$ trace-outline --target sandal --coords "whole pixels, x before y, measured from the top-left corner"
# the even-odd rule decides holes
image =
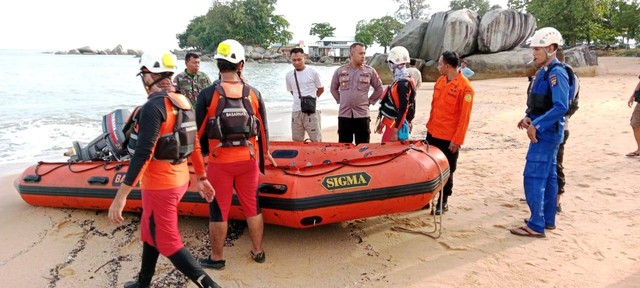
[[[544,233],[540,233],[534,232],[536,233],[529,231],[529,230],[527,226],[521,226],[523,227],[518,227],[510,229],[511,234],[524,237],[543,238],[547,237]]]
[[[204,259],[199,259],[198,262],[202,267],[211,268],[217,270],[223,270],[225,267],[226,261],[224,260],[212,260],[208,257]]]
[[[258,263],[264,263],[266,259],[266,256],[264,251],[256,254],[252,251],[250,251],[250,255],[253,260]]]

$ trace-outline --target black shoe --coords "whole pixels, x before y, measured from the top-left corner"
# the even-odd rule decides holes
[[[434,208],[436,209],[432,211],[432,214],[435,215],[439,215],[443,214],[448,211],[448,204],[443,204],[441,209],[439,205]]]
[[[253,260],[258,263],[264,263],[266,259],[266,256],[264,251],[257,254],[256,253],[255,255],[253,251],[250,251],[250,255]]]
[[[222,270],[224,269],[226,265],[226,261],[224,260],[212,260],[208,257],[203,259],[199,259],[198,262],[202,267],[209,268],[217,270]]]

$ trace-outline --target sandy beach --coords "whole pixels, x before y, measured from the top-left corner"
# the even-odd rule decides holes
[[[453,195],[449,199],[450,210],[442,218],[442,235],[436,239],[395,229],[399,227],[427,232],[433,230],[433,217],[424,211],[381,216],[300,230],[269,225],[265,227],[266,264],[257,264],[249,258],[250,242],[246,231],[225,248],[227,267],[224,271],[207,270],[213,279],[225,287],[640,287],[640,183],[635,179],[640,173],[640,159],[623,156],[636,148],[628,121],[632,110],[626,103],[638,80],[640,58],[601,58],[597,76],[581,78],[580,108],[571,120],[571,133],[565,153],[567,184],[555,230],[548,230],[545,240],[512,236],[507,229],[520,225],[529,215],[527,204],[518,200],[523,197],[522,174],[528,142],[525,132],[515,127],[525,111],[527,79],[517,78],[472,81],[476,93],[469,131],[459,158]],[[109,223],[106,211],[96,211],[34,207],[25,203],[14,188],[15,168],[0,167],[5,172],[0,180],[0,287],[120,287],[136,275],[140,266],[139,216],[129,213],[125,215],[126,225],[118,227]],[[208,254],[207,218],[180,217],[180,226],[185,244],[198,258]],[[412,139],[424,139],[433,85],[424,82],[418,94],[418,107]],[[161,257],[154,278],[155,287],[195,287],[176,271],[166,258]],[[336,127],[324,127],[323,140],[329,143],[337,140]],[[323,117],[335,117],[336,111],[323,111]],[[372,134],[372,141],[379,141],[380,135]]]

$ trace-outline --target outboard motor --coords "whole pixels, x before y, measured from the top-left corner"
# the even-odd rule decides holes
[[[125,135],[123,130],[130,113],[127,109],[118,109],[102,117],[102,129],[103,133],[92,141],[86,147],[81,147],[78,141],[73,141],[72,154],[70,158],[71,162],[98,160],[113,161],[122,160],[128,157],[127,149],[123,144],[125,140]]]

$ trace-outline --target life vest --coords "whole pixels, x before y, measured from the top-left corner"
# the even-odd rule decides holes
[[[161,126],[158,140],[156,142],[152,160],[166,161],[174,164],[178,164],[184,162],[191,155],[194,150],[197,131],[195,113],[188,99],[183,95],[175,93],[168,93],[164,95],[154,97],[164,97],[167,119]],[[135,108],[130,119],[123,129],[125,135],[130,134],[126,141],[128,152],[133,155],[136,148],[139,130],[139,107]]]
[[[214,149],[218,147],[227,147],[250,146],[250,139],[256,137],[260,133],[259,128],[260,122],[252,106],[252,101],[258,101],[257,97],[249,86],[243,84],[241,92],[232,84],[224,83],[215,84],[211,103],[208,109],[206,127],[207,138],[213,140],[221,141]]]
[[[387,89],[385,94],[381,102],[381,106],[379,110],[381,116],[392,120],[396,120],[399,114],[398,110],[400,105],[398,92],[397,89],[398,85],[407,82],[409,92],[407,96],[407,105],[405,113],[405,117],[410,123],[413,119],[415,114],[415,93],[414,84],[412,79],[408,80],[402,80],[395,82]],[[403,119],[397,119],[400,120],[405,120]]]
[[[578,83],[578,79],[570,65],[563,63],[554,63],[548,66],[543,76],[545,81],[549,82],[549,74],[551,70],[557,66],[562,66],[567,72],[569,88],[568,110],[566,116],[572,116],[578,108],[579,90]],[[549,88],[545,94],[538,93],[534,93],[532,88],[534,82],[534,78],[529,78],[530,83],[527,92],[527,113],[539,115],[543,114],[551,109],[553,106],[551,89]]]

